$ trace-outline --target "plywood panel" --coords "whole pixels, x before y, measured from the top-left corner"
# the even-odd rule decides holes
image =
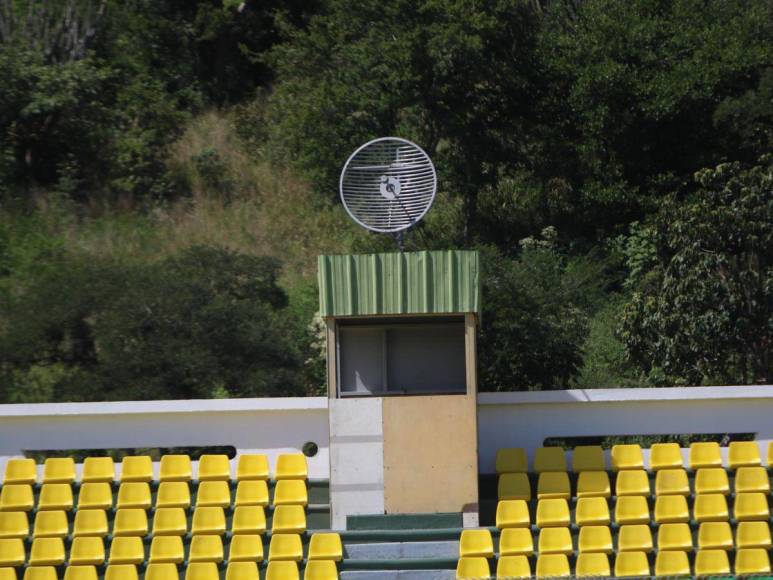
[[[383,404],[384,486],[384,500],[386,513],[424,513],[477,511],[478,492],[477,487],[476,399],[468,395],[446,396],[385,397]]]

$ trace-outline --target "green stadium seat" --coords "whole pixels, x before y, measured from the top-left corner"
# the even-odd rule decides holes
[[[650,521],[650,514],[648,504],[646,498],[642,496],[624,496],[618,498],[615,508],[615,520],[618,525],[635,524],[648,524]]]
[[[210,562],[195,562],[188,564],[185,574],[185,580],[219,580],[220,578],[218,567],[216,563]]]
[[[98,576],[96,566],[92,565],[80,565],[76,566],[70,565],[65,569],[64,580],[97,580]]]
[[[687,501],[685,497],[680,495],[657,496],[655,503],[654,512],[654,521],[659,524],[670,523],[688,523],[690,518]]]
[[[649,496],[651,492],[649,478],[647,472],[643,470],[626,470],[624,471],[619,471],[617,475],[615,487],[615,493],[617,497],[628,496],[635,496],[640,495],[645,496]]]
[[[275,508],[273,515],[272,528],[272,532],[287,533],[303,533],[306,529],[306,521],[304,509],[302,506],[291,505],[293,506],[284,505]]]
[[[606,498],[601,497],[593,497],[589,498],[581,498],[577,500],[575,512],[575,523],[580,527],[588,525],[609,525],[610,521],[610,514]]]
[[[496,527],[500,529],[515,527],[527,527],[531,525],[529,509],[527,502],[523,500],[501,500],[497,503],[496,518]]]
[[[619,578],[632,577],[649,577],[651,573],[648,557],[646,553],[642,551],[629,551],[627,552],[619,552],[615,560],[614,575]]]
[[[575,573],[576,577],[580,578],[603,577],[609,577],[611,572],[608,557],[605,553],[580,553],[577,559]]]
[[[3,486],[0,492],[0,511],[31,511],[34,506],[34,499],[32,486],[28,484],[8,484]]]
[[[303,552],[301,538],[300,534],[292,534],[278,533],[272,535],[269,546],[269,561],[282,560],[301,561],[303,558]]]
[[[298,580],[300,579],[297,563],[293,561],[273,561],[268,564],[266,571],[265,580]]]
[[[607,554],[611,554],[613,550],[613,541],[611,532],[609,526],[585,526],[580,529],[578,541],[578,549],[580,553],[593,552],[599,552]]]
[[[69,562],[69,566],[101,566],[105,561],[105,552],[103,539],[98,537],[79,537],[74,539],[70,547]]]
[[[221,537],[216,535],[199,535],[193,537],[190,544],[189,562],[208,562],[217,564],[223,561],[224,557],[224,551]]]
[[[12,539],[0,539],[0,567],[16,567],[21,566],[25,563],[26,555],[24,544],[22,540],[17,538]]]
[[[173,563],[154,562],[149,564],[146,569],[144,577],[144,580],[179,580],[177,565]]]
[[[153,536],[183,536],[187,534],[187,519],[185,511],[181,508],[160,508],[155,511],[153,518]]]
[[[687,472],[681,468],[675,469],[663,469],[658,471],[656,475],[655,488],[656,495],[678,495],[689,496],[691,492]]]
[[[240,455],[237,465],[237,481],[260,480],[268,480],[270,476],[269,473],[269,465],[267,456],[263,454],[247,454]]]
[[[305,480],[281,480],[276,483],[274,494],[273,502],[275,506],[286,505],[298,505],[305,506],[308,502],[308,495]]]
[[[206,481],[199,484],[196,499],[196,507],[217,507],[228,508],[231,503],[231,496],[228,482],[222,481]]]
[[[735,566],[735,576],[761,574],[769,574],[771,570],[768,552],[760,548],[752,548],[750,549],[739,549],[736,551]]]
[[[697,552],[695,560],[695,575],[698,577],[729,575],[731,570],[728,555],[725,550],[717,549],[702,549]]]
[[[139,580],[136,566],[129,564],[121,564],[117,565],[110,565],[106,567],[105,580]]]
[[[113,496],[112,489],[109,483],[103,482],[90,482],[81,485],[78,496],[78,509],[97,509],[108,510],[112,508],[113,500]]]
[[[466,529],[462,531],[459,544],[460,546],[459,558],[480,556],[487,558],[493,557],[494,553],[492,536],[490,531],[486,529]]]
[[[700,524],[698,536],[698,548],[702,550],[733,550],[733,538],[731,528],[729,522],[708,522]]]
[[[0,539],[19,538],[25,538],[29,533],[29,520],[26,512],[0,512]]]
[[[620,527],[617,533],[618,550],[621,552],[641,552],[648,553],[652,551],[653,547],[653,542],[652,533],[649,525],[643,524],[637,524],[633,525],[624,525]]]
[[[265,480],[248,480],[246,481],[240,481],[237,486],[236,495],[234,503],[235,506],[269,506],[269,493],[267,484]],[[295,481],[293,480],[285,480],[288,481]]]
[[[521,448],[502,448],[497,450],[495,464],[495,469],[497,474],[510,473],[528,473],[528,459],[525,449]]]
[[[534,471],[539,474],[544,472],[567,471],[567,466],[565,454],[563,448],[557,447],[540,447],[535,451],[534,466]]]
[[[676,443],[660,443],[651,445],[650,454],[650,470],[655,471],[663,469],[670,469],[683,468],[684,466],[680,446]]]
[[[201,507],[194,510],[191,528],[192,535],[205,534],[210,534],[223,535],[226,530],[226,523],[225,514],[223,508],[217,507]]]
[[[155,536],[152,540],[150,548],[149,559],[149,563],[173,563],[178,564],[183,562],[185,558],[184,547],[181,536]]]
[[[179,508],[188,509],[191,504],[190,488],[188,482],[164,482],[159,485],[156,500],[156,508]]]
[[[66,512],[61,510],[54,511],[41,511],[36,514],[33,529],[33,538],[53,537],[64,538],[69,534],[69,525]]]
[[[463,558],[460,558],[457,565],[456,576],[459,579],[486,579],[490,578],[490,570],[488,560],[483,557],[467,557]]]
[[[500,556],[522,555],[529,556],[533,554],[534,550],[534,543],[532,533],[530,528],[507,528],[501,531],[499,542],[499,552]]]
[[[685,523],[669,523],[659,526],[657,537],[658,551],[676,550],[689,552],[692,551],[692,534],[689,525]]]
[[[694,501],[693,518],[699,523],[706,522],[729,521],[729,512],[726,497],[718,492],[713,494],[705,494],[697,495]]]
[[[81,481],[83,483],[112,483],[115,479],[115,465],[112,457],[88,457],[84,460]]]
[[[767,496],[761,493],[742,493],[735,496],[734,513],[735,519],[740,522],[749,521],[768,521],[769,517],[769,512]]]
[[[72,488],[70,484],[62,483],[50,483],[43,484],[39,495],[37,509],[40,510],[63,510],[68,511],[72,510],[74,504],[73,497]]]
[[[308,470],[306,457],[301,453],[296,453],[292,454],[280,454],[277,460],[276,471],[274,477],[277,481],[284,479],[307,479],[308,475]]]
[[[229,562],[226,571],[226,580],[259,580],[259,573],[257,564],[254,562],[243,562]]]
[[[65,547],[62,538],[35,538],[32,543],[29,556],[28,564],[31,566],[59,566],[65,563]]]
[[[573,472],[580,473],[584,471],[606,471],[606,465],[604,452],[601,446],[579,446],[574,448],[572,458]]]
[[[45,566],[42,565],[38,566],[31,566],[26,569],[23,576],[23,580],[57,580],[58,576],[55,567],[49,565]]]
[[[109,557],[109,564],[133,564],[138,565],[143,563],[145,559],[145,552],[142,540],[141,538],[134,536],[132,537],[118,537],[113,539],[111,543]]]
[[[644,465],[643,454],[640,445],[636,444],[621,444],[612,446],[611,457],[611,462],[613,471],[634,470],[644,470]]]
[[[159,477],[159,482],[189,482],[192,478],[192,464],[189,456],[180,454],[163,455],[160,460]]]
[[[751,493],[758,492],[766,495],[770,493],[770,480],[767,471],[762,467],[744,466],[738,468],[735,473],[734,488],[736,494],[743,493]]]
[[[136,536],[143,537],[147,535],[148,531],[148,519],[145,510],[137,508],[130,508],[128,509],[119,509],[116,513],[112,532],[114,537],[129,536]]]
[[[743,467],[750,467],[761,466],[761,459],[758,445],[756,441],[748,441],[746,442],[732,442],[729,444],[728,457],[728,462],[729,468],[734,470]]]
[[[695,470],[703,468],[722,468],[722,461],[720,447],[717,442],[697,442],[691,444],[689,450],[689,458],[688,460],[690,469]]]
[[[338,533],[314,533],[310,539],[308,558],[310,560],[332,560],[338,562],[343,559],[343,548],[341,538]]]
[[[562,498],[567,500],[571,498],[571,491],[569,478],[567,472],[544,472],[539,475],[537,489],[537,499],[549,499]]]
[[[6,463],[3,481],[3,485],[14,484],[32,485],[36,483],[37,477],[37,468],[34,460],[30,458],[11,458]]]
[[[568,527],[570,524],[570,514],[568,504],[565,499],[547,499],[538,501],[536,516],[536,524],[539,528],[548,527]]]
[[[144,482],[126,482],[120,484],[116,505],[116,509],[135,508],[148,510],[151,506],[151,492],[148,483]]]
[[[202,482],[209,481],[228,481],[231,479],[230,462],[227,455],[221,454],[207,454],[200,457],[198,465],[198,481]]]
[[[729,482],[727,472],[722,468],[701,468],[697,470],[695,481],[695,494],[709,494],[716,493],[724,495],[728,495],[730,492]]]
[[[606,471],[584,471],[579,474],[577,485],[577,498],[590,497],[602,497],[607,498],[611,496],[610,480]]]
[[[514,555],[510,556],[504,556],[499,558],[497,564],[496,579],[513,578],[531,578],[532,574],[531,567],[528,558],[523,555]]]
[[[659,551],[656,557],[655,566],[655,575],[659,577],[671,577],[690,576],[691,572],[690,565],[687,553],[682,551]]]
[[[44,463],[42,484],[71,484],[75,481],[76,473],[74,460],[70,457],[64,458],[47,458]]]
[[[260,506],[239,506],[234,511],[231,533],[235,535],[242,534],[264,534],[267,526],[264,508]]]
[[[121,465],[120,483],[133,482],[140,482],[147,483],[153,480],[153,468],[151,456],[128,456],[123,458]]]
[[[520,500],[531,501],[531,486],[529,480],[528,475],[523,473],[507,473],[499,476],[498,481],[498,500]]]
[[[108,535],[108,524],[106,512],[103,510],[78,510],[75,515],[73,527],[73,537],[88,536],[93,536],[104,537]]]
[[[570,555],[573,551],[573,546],[571,533],[569,528],[563,527],[554,527],[540,529],[538,541],[538,551],[540,555],[545,554],[563,554]]]
[[[258,535],[254,535],[240,534],[232,537],[229,549],[229,562],[237,562],[244,561],[259,562],[263,560],[263,544],[262,537]]]
[[[746,522],[741,522],[737,524],[735,534],[736,549],[757,548],[768,550],[773,546],[771,538],[770,526],[767,521],[750,521]]]
[[[567,577],[571,576],[570,571],[569,562],[567,556],[563,554],[548,554],[544,555],[539,555],[537,559],[536,570],[536,578],[554,578]]]
[[[328,560],[317,560],[315,561],[309,561],[306,566],[304,572],[304,580],[338,580],[338,572],[335,562]]]

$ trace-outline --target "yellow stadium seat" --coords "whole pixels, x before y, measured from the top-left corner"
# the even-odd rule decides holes
[[[246,481],[240,481],[237,486],[236,495],[234,503],[235,506],[268,506],[269,502],[269,493],[267,484],[265,480],[248,480]],[[293,480],[285,480],[288,481],[295,481]]]
[[[749,467],[745,466],[737,469],[734,482],[734,489],[736,494],[743,493],[751,493],[758,492],[766,494],[770,494],[770,479],[764,467]]]
[[[220,577],[218,568],[216,563],[210,562],[194,562],[187,565],[185,576],[185,580],[219,580]]]
[[[112,532],[115,537],[126,536],[135,536],[144,537],[148,532],[148,523],[147,514],[144,509],[134,508],[121,509],[116,512]]]
[[[151,493],[148,483],[142,482],[129,482],[120,484],[116,505],[116,509],[133,508],[146,509],[150,509],[151,505]]]
[[[500,579],[509,578],[531,578],[531,567],[528,558],[523,555],[514,555],[510,556],[504,556],[499,558],[497,564],[497,574],[496,578]]]
[[[607,555],[603,553],[580,553],[577,559],[575,575],[579,578],[598,577],[610,577],[610,570],[609,561]]]
[[[309,561],[305,567],[304,576],[304,580],[338,580],[338,572],[335,562],[328,560],[318,560],[316,561]]]
[[[108,535],[108,525],[106,512],[103,510],[78,510],[75,515],[73,530],[73,537],[88,536],[93,536],[104,537]]]
[[[697,551],[695,562],[695,573],[696,577],[726,575],[730,575],[730,565],[728,555],[725,550],[713,549],[705,549]]]
[[[229,562],[226,572],[226,580],[259,580],[259,573],[257,564],[254,562]]]
[[[643,470],[625,470],[617,473],[615,488],[617,497],[637,495],[649,496],[651,492],[649,478],[647,472]]]
[[[177,565],[173,563],[169,563],[155,562],[148,565],[145,572],[144,580],[179,580]]]
[[[29,566],[59,566],[63,564],[65,560],[65,548],[62,538],[37,538],[33,540],[28,562]]]
[[[642,496],[623,496],[618,499],[615,508],[615,520],[618,525],[635,524],[648,524],[650,521],[650,514],[648,504],[646,498]]]
[[[726,498],[723,494],[716,493],[714,494],[707,494],[697,495],[694,501],[694,520],[700,523],[704,522],[729,521],[729,512]]]
[[[581,527],[587,525],[609,525],[610,521],[610,514],[606,498],[600,497],[593,497],[589,498],[580,498],[577,502],[575,512],[575,523]]]
[[[97,580],[98,576],[96,566],[92,565],[80,565],[76,566],[70,565],[65,569],[64,580]]]
[[[621,444],[612,446],[611,459],[612,468],[614,471],[631,470],[644,470],[644,465],[643,454],[640,445],[636,444]]]
[[[3,486],[0,492],[0,511],[29,511],[33,509],[34,501],[32,486],[28,484],[9,484]]]
[[[563,448],[559,447],[540,447],[535,451],[534,466],[534,472],[539,473],[553,471],[567,471],[566,457]]]
[[[174,563],[178,564],[183,562],[185,556],[183,543],[181,537],[177,536],[157,536],[152,539],[149,556],[149,562],[154,563]]]
[[[260,506],[240,506],[235,509],[232,521],[232,534],[263,534],[266,530],[266,521],[264,508]]]
[[[570,525],[570,515],[567,501],[564,499],[547,499],[538,501],[536,516],[536,524],[539,528],[548,527],[566,527]]]
[[[676,443],[661,443],[652,445],[650,451],[650,470],[657,471],[661,469],[667,469],[684,468],[680,446]]]
[[[192,538],[190,546],[189,562],[206,562],[219,563],[223,561],[224,557],[224,553],[223,544],[220,536],[214,535],[199,535]]]
[[[696,470],[703,468],[722,468],[722,459],[719,444],[716,442],[697,442],[691,444],[689,450],[689,469]]]
[[[44,537],[54,537],[65,538],[69,532],[69,525],[67,515],[65,511],[58,510],[42,511],[36,514],[33,529],[33,538]],[[14,513],[24,513],[22,512],[11,512]]]
[[[769,509],[766,495],[761,493],[742,493],[735,496],[734,513],[735,519],[740,522],[745,521],[768,521],[769,517]]]
[[[528,501],[531,499],[531,488],[528,475],[523,473],[507,473],[499,476],[498,481],[498,500],[516,500],[518,499]]]
[[[490,578],[490,570],[488,560],[483,557],[467,557],[463,558],[460,558],[457,565],[456,576],[459,579],[486,579]]]
[[[733,540],[731,528],[728,522],[707,522],[700,524],[698,536],[698,548],[702,550],[733,550]]]
[[[202,482],[207,481],[228,481],[231,479],[230,462],[227,455],[221,454],[207,454],[200,457],[198,465],[198,481]]]
[[[190,488],[188,482],[164,482],[159,485],[156,500],[156,508],[179,508],[188,509],[191,504]]]
[[[690,496],[690,488],[687,473],[684,469],[679,468],[677,469],[663,469],[657,472],[655,484],[656,495],[677,495]]]
[[[579,474],[577,485],[577,498],[590,497],[601,497],[608,498],[611,494],[610,483],[608,474],[604,471],[584,471]]]
[[[568,474],[565,472],[544,472],[539,475],[537,489],[537,499],[547,499],[562,498],[567,500],[571,498],[571,489]]]
[[[303,506],[294,506],[280,506],[274,509],[272,527],[272,532],[287,533],[303,533],[306,529],[306,520]]]
[[[44,566],[31,566],[26,569],[23,576],[23,580],[57,580],[58,576],[54,566]]]
[[[644,551],[631,551],[618,553],[615,562],[614,573],[615,577],[637,577],[650,576],[650,567],[647,555]]]
[[[160,460],[159,477],[160,482],[174,481],[181,482],[189,482],[192,478],[192,464],[189,456],[180,454],[163,455]]]
[[[653,542],[651,530],[648,524],[636,524],[634,525],[625,525],[620,527],[617,534],[618,550],[621,552],[639,552],[648,553],[652,551],[653,547]]]
[[[665,496],[657,496],[654,511],[654,521],[659,524],[689,522],[689,514],[688,505],[685,497],[680,495],[669,495]]]
[[[123,458],[121,465],[121,473],[120,480],[122,483],[129,482],[150,482],[153,478],[153,468],[151,456],[128,456]]]
[[[6,463],[3,481],[3,485],[14,484],[20,484],[31,485],[35,483],[37,479],[37,468],[34,460],[30,458],[11,458]]]
[[[237,467],[237,481],[258,480],[269,480],[269,465],[267,456],[263,454],[247,454],[239,456]]]
[[[738,523],[736,527],[736,549],[753,548],[761,548],[767,550],[773,547],[769,523],[766,521],[750,521]]]
[[[73,508],[73,499],[72,488],[70,484],[62,483],[49,483],[42,486],[38,500],[38,510],[63,510],[68,511]]]
[[[277,460],[276,469],[274,477],[276,480],[289,479],[307,479],[308,475],[307,461],[305,456],[301,453],[296,453],[292,454],[280,454]]]
[[[572,463],[574,473],[580,473],[584,471],[605,471],[606,467],[604,452],[601,446],[579,446],[574,448]]]
[[[770,561],[766,550],[759,548],[752,548],[748,549],[740,549],[736,551],[735,566],[735,576],[757,574],[766,574],[771,572]]]
[[[549,578],[566,577],[570,576],[570,570],[567,556],[563,554],[547,554],[538,556],[536,567],[536,578]]]
[[[669,523],[659,526],[657,536],[658,550],[661,551],[671,550],[692,551],[692,534],[689,525],[685,523]]]
[[[578,541],[578,549],[580,553],[591,552],[599,552],[609,554],[613,552],[613,544],[611,532],[609,526],[586,526],[580,529]]]
[[[502,500],[497,503],[496,518],[496,527],[500,529],[515,527],[526,527],[530,526],[530,515],[528,505],[525,500]]]
[[[79,537],[74,539],[70,547],[69,562],[69,566],[91,566],[102,565],[105,560],[105,552],[103,539],[98,537]]]
[[[656,558],[655,565],[655,576],[667,577],[690,576],[691,573],[689,560],[686,552],[680,551],[659,551]]]
[[[563,527],[555,527],[553,528],[545,528],[540,530],[538,541],[538,550],[539,554],[557,554],[557,553],[570,555],[573,551],[572,537],[569,528]]]
[[[142,564],[145,558],[145,552],[142,539],[138,537],[135,536],[131,537],[118,537],[113,539],[110,547],[109,564]]]
[[[230,506],[231,500],[230,490],[228,482],[222,481],[206,481],[199,484],[196,499],[196,507],[219,507],[226,508]]]
[[[11,567],[0,567],[0,580],[17,580],[16,569]]]
[[[522,555],[529,556],[533,554],[534,550],[534,545],[532,533],[530,528],[507,528],[501,531],[499,542],[499,552],[500,556]]]
[[[0,539],[0,567],[17,567],[23,565],[26,557],[25,548],[22,540],[17,538],[13,539]]]
[[[718,493],[724,495],[728,495],[730,491],[727,473],[723,468],[701,468],[697,470],[695,481],[695,494],[707,494]]]
[[[490,531],[486,529],[466,529],[462,531],[460,539],[460,550],[459,554],[460,558],[482,556],[480,557],[491,558],[494,554],[492,537]]]
[[[223,509],[218,507],[204,507],[195,509],[192,521],[191,532],[193,535],[202,534],[213,534],[222,535],[225,533],[226,525],[225,515]]]
[[[109,483],[100,482],[94,483],[85,483],[81,485],[78,496],[78,509],[100,509],[107,510],[112,508],[113,498],[112,489]]]
[[[26,512],[0,512],[0,539],[19,538],[25,538],[29,533],[29,522]],[[67,531],[65,527],[65,536]]]
[[[47,458],[44,463],[42,484],[70,484],[75,481],[76,473],[74,460],[70,457],[64,458]]]
[[[521,448],[502,448],[497,450],[495,464],[495,469],[497,474],[508,473],[528,473],[528,461],[525,449]]]
[[[135,565],[129,564],[119,564],[115,565],[110,565],[106,567],[105,580],[138,580],[138,573]]]
[[[275,561],[269,563],[266,570],[265,580],[298,580],[300,579],[297,563],[293,561]]]
[[[160,508],[155,511],[153,518],[153,532],[154,536],[164,536],[168,535],[177,536],[184,536],[187,532],[187,518],[185,512],[182,508]]]
[[[310,560],[332,560],[337,562],[343,560],[343,549],[341,539],[339,533],[314,533],[310,539],[308,558]]]
[[[305,506],[308,502],[308,496],[305,480],[281,480],[276,483],[274,494],[273,502],[275,506],[284,505],[298,505]]]
[[[233,536],[230,543],[229,554],[229,562],[248,561],[259,562],[263,560],[263,544],[262,537],[258,535],[254,535],[240,534],[242,535]]]
[[[741,467],[748,467],[761,466],[761,459],[758,445],[756,441],[748,441],[746,442],[732,442],[729,444],[728,457],[728,464],[731,469],[737,469]]]
[[[81,481],[83,483],[112,483],[115,479],[115,465],[112,457],[88,457],[84,460]]]
[[[300,534],[291,534],[279,533],[272,535],[269,547],[269,561],[280,560],[284,560],[301,561],[303,558],[303,554],[301,538]]]

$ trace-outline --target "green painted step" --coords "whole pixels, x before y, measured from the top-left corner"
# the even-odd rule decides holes
[[[462,513],[438,513],[436,514],[394,514],[372,515],[356,515],[347,517],[347,530],[425,530],[441,528],[462,528]]]
[[[417,558],[411,559],[406,558],[400,559],[344,560],[341,564],[340,571],[367,570],[423,570],[456,569],[458,561],[456,558]]]

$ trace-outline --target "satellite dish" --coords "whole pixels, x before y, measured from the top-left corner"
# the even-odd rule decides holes
[[[431,207],[435,197],[437,185],[436,171],[429,157],[421,147],[405,139],[394,137],[385,137],[372,140],[355,150],[345,164],[340,177],[340,194],[344,207],[354,221],[373,232],[400,234],[420,221]]]

